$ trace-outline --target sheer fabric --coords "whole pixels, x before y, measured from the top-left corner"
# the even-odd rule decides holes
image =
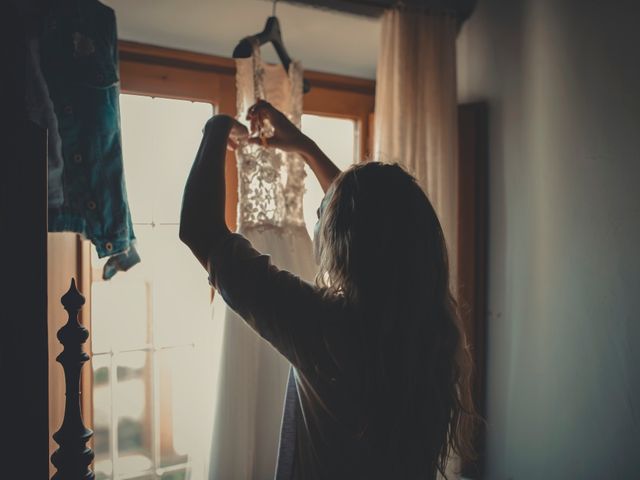
[[[224,334],[209,472],[209,478],[218,480],[239,479],[269,479],[274,477],[285,393],[290,366],[288,362],[270,345],[256,334],[231,310],[226,307],[218,295],[214,305],[215,312],[224,311]],[[256,249],[271,256],[275,264],[309,282],[313,281],[316,269],[311,241],[303,219],[304,161],[298,155],[247,143],[240,146],[236,152],[238,172],[239,199],[238,208],[238,232],[250,240]],[[292,62],[287,73],[280,65],[265,64],[261,59],[258,46],[254,45],[253,57],[236,60],[237,108],[239,121],[244,121],[248,109],[258,99],[265,99],[287,115],[292,122],[299,126],[302,112],[302,65],[298,62]]]

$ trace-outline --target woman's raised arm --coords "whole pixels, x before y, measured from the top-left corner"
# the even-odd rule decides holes
[[[229,232],[225,219],[225,158],[227,146],[234,148],[239,138],[248,137],[248,130],[234,119],[225,115],[217,115],[210,119],[205,126],[201,143],[187,181],[183,197],[180,224],[180,238],[192,251],[200,263],[207,269],[207,258],[212,246]]]

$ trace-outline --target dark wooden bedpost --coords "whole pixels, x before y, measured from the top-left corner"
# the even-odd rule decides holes
[[[60,447],[51,455],[51,461],[57,470],[51,480],[92,480],[96,477],[89,467],[95,454],[86,444],[94,433],[83,424],[80,402],[80,373],[84,363],[89,360],[88,354],[84,352],[82,346],[88,338],[88,330],[78,322],[78,312],[85,303],[85,299],[76,287],[75,280],[72,279],[70,288],[61,299],[62,304],[69,315],[69,321],[58,331],[57,336],[64,347],[63,352],[55,359],[62,365],[65,375],[66,396],[64,416],[62,425],[53,437]]]

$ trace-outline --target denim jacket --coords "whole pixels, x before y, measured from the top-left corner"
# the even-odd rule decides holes
[[[63,177],[64,203],[60,208],[49,208],[49,231],[72,231],[82,234],[94,243],[99,257],[112,256],[103,275],[106,279],[119,270],[126,270],[139,261],[125,187],[120,126],[117,36],[114,10],[95,0],[77,0],[69,2],[51,2],[54,6],[47,16],[41,41],[41,65],[56,112],[64,162]]]

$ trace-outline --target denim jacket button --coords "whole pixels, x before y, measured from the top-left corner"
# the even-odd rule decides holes
[[[102,74],[98,74],[97,73],[96,78],[98,82],[102,82],[104,80],[104,76]]]
[[[93,201],[88,201],[87,204],[87,208],[89,208],[91,210],[95,210],[96,208],[96,203]]]
[[[81,163],[82,161],[82,155],[80,154],[75,154],[73,158],[74,162],[77,164]]]
[[[105,247],[107,251],[111,251],[113,250],[113,246],[111,242],[107,242],[105,245]]]
[[[69,114],[73,113],[73,110],[71,106],[69,105],[68,105],[64,107],[64,113]]]

